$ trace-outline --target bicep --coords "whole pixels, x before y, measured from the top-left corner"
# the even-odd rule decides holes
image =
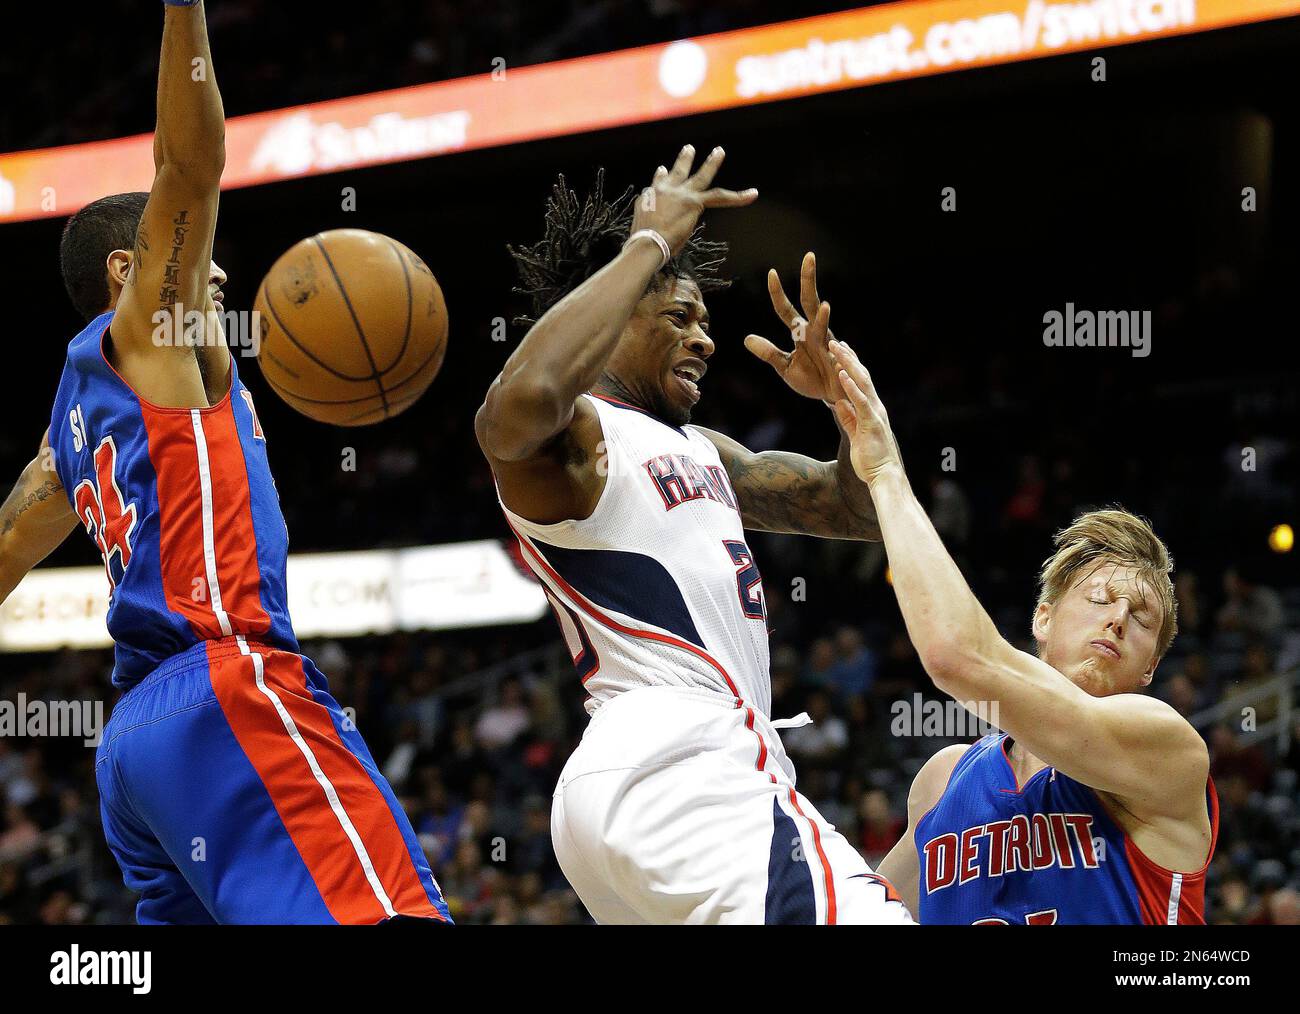
[[[159,168],[137,230],[131,267],[118,302],[112,329],[115,342],[140,350],[167,344],[153,341],[159,327],[171,320],[163,312],[173,313],[179,303],[181,319],[174,324],[182,326],[185,313],[204,312],[211,273],[212,250],[219,199],[219,179],[181,165],[165,164]]]

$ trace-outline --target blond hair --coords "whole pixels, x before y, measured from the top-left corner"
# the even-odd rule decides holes
[[[1084,513],[1054,536],[1055,553],[1044,562],[1039,578],[1039,604],[1054,604],[1081,576],[1108,562],[1135,567],[1139,570],[1138,578],[1151,586],[1158,596],[1163,612],[1158,638],[1157,657],[1163,657],[1172,643],[1177,632],[1177,605],[1172,580],[1173,560],[1166,546],[1156,534],[1148,520],[1118,507]]]

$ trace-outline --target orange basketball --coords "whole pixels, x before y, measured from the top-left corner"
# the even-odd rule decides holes
[[[257,355],[263,376],[284,402],[312,419],[344,427],[378,422],[404,411],[422,395],[441,368],[448,338],[448,317],[441,287],[425,263],[403,244],[383,235],[359,229],[339,229],[319,233],[296,244],[275,262],[259,287],[253,308],[259,314],[260,340]]]

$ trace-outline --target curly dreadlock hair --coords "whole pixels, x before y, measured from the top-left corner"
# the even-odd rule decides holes
[[[593,189],[583,201],[568,187],[561,173],[546,204],[544,238],[529,246],[506,246],[515,262],[520,282],[512,291],[532,299],[532,315],[515,317],[515,325],[530,326],[566,295],[618,255],[630,231],[636,190],[630,187],[612,201],[604,197],[605,171],[598,169]],[[703,226],[698,226],[682,250],[665,265],[659,276],[694,279],[702,293],[727,288],[732,282],[718,273],[727,253],[727,243],[702,239]]]

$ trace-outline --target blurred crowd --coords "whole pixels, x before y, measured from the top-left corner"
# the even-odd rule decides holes
[[[228,116],[490,72],[504,59],[507,68],[568,58],[873,4],[830,0],[803,0],[796,11],[774,0],[529,0],[478,0],[472,4],[458,0],[373,0],[348,17],[303,12],[266,0],[225,0],[207,5],[209,36]],[[161,5],[126,0],[89,5],[52,38],[43,14],[7,11],[5,36],[0,48],[0,151],[52,146],[147,132],[153,128]],[[55,61],[65,73],[33,73],[31,39],[39,39],[42,58]],[[273,54],[275,59],[247,59],[248,53]]]

